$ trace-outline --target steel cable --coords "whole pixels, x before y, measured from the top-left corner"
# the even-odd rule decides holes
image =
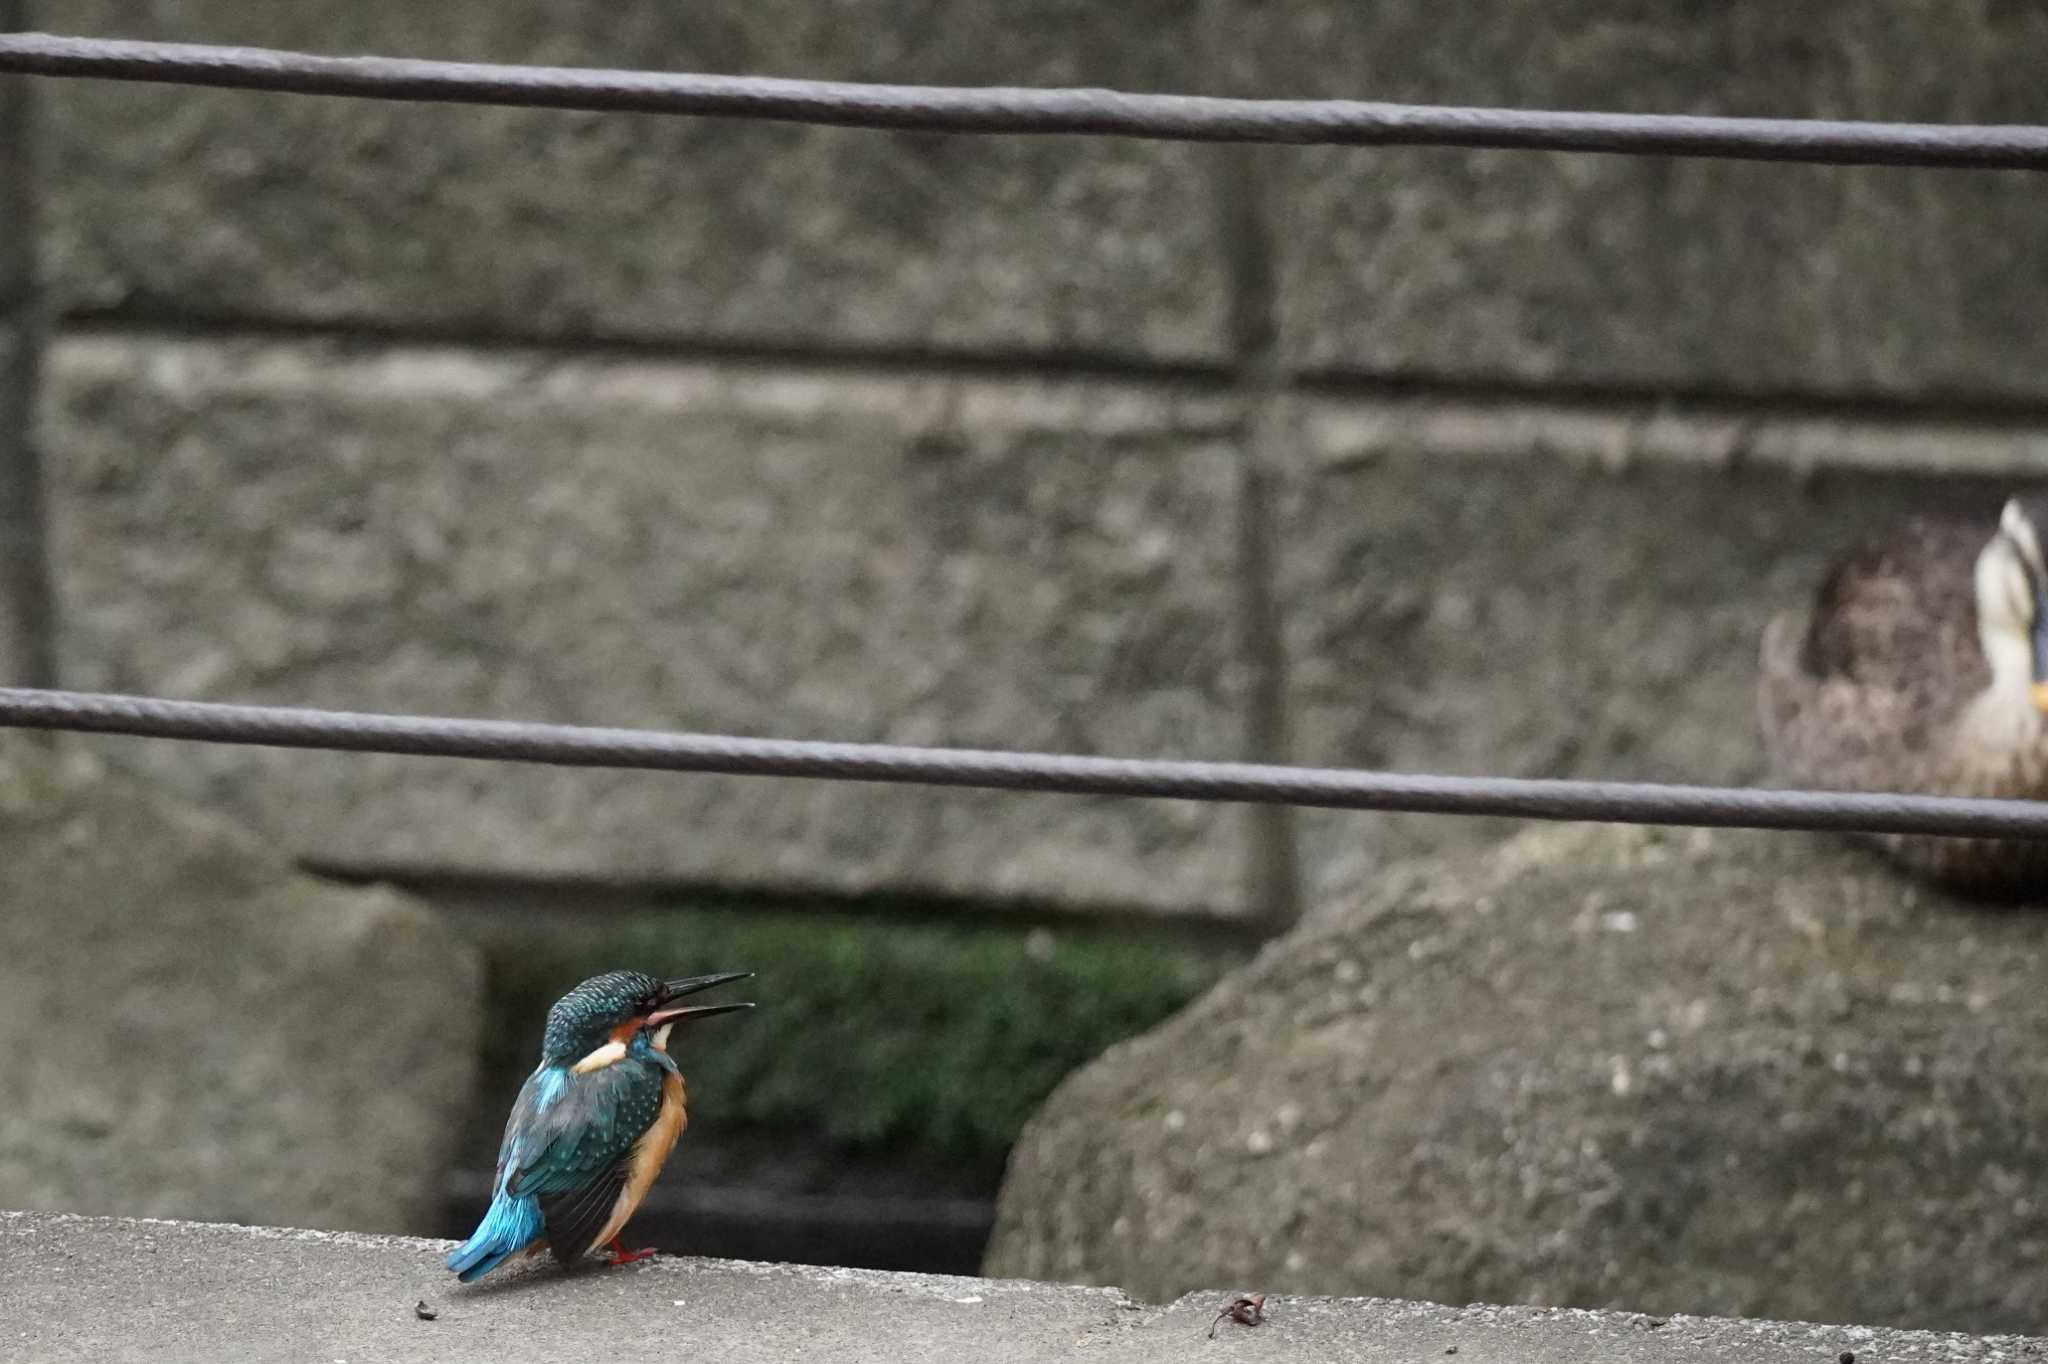
[[[593,767],[866,781],[1004,790],[1599,822],[2048,838],[2048,803],[1879,793],[1814,792],[1619,782],[1410,774],[1231,762],[1142,760],[1035,753],[775,739],[488,720],[386,715],[30,689],[0,689],[0,727],[86,732],[235,744]]]
[[[2048,169],[2048,127],[1899,124],[1414,106],[1350,101],[1251,100],[1071,89],[953,88],[322,56],[258,49],[13,34],[0,36],[0,71],[346,96],[680,114],[974,133],[1102,134],[1152,138],[1364,145],[1423,145],[1685,155],[1852,164]],[[1892,794],[1785,791],[1632,783],[1407,774],[1240,763],[1172,761],[772,739],[478,720],[367,714],[26,689],[0,689],[0,726],[229,743],[583,766],[927,784],[940,786],[1608,822],[2048,838],[2048,804]]]
[[[1086,89],[915,86],[704,74],[448,62],[371,56],[338,57],[265,49],[23,33],[0,35],[0,71],[352,97],[758,119],[859,127],[984,134],[1094,134],[1157,139],[1369,146],[1405,145],[1698,156],[1762,160],[1961,168],[2048,169],[2048,127],[2028,125],[1950,125],[1433,106],[1338,100],[1247,99]]]

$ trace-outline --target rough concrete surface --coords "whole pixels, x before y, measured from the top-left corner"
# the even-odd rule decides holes
[[[2048,916],[1971,910],[1898,879],[1874,857],[1805,835],[1548,825],[1485,853],[1414,862],[1384,871],[1361,902],[1284,937],[1176,1018],[1071,1076],[1026,1127],[1013,1156],[987,1261],[989,1273],[1112,1283],[1154,1299],[1228,1279],[1286,1292],[1362,1293],[1984,1330],[2040,1330],[2048,1219],[2037,1176],[2048,1160]]]
[[[76,684],[207,697],[819,737],[1216,758],[1239,756],[1246,726],[1230,404],[1212,392],[1165,385],[565,358],[560,354],[95,336],[56,345],[44,407],[68,678]],[[2039,475],[2043,437],[2026,424],[1848,421],[1698,406],[1674,409],[1315,397],[1292,403],[1275,519],[1293,759],[1310,764],[1740,783],[1763,774],[1753,718],[1756,644],[1771,614],[1808,599],[1834,555],[1910,511],[1993,512],[2021,475]],[[1241,909],[1242,813],[1215,807],[501,768],[489,765],[123,743],[104,750],[331,859],[522,872],[987,894],[1149,908]],[[1340,894],[1388,856],[1498,837],[1498,822],[1302,815],[1311,899]]]
[[[2048,181],[2039,176],[1749,164],[1693,159],[1401,150],[1316,149],[1277,154],[1292,183],[1276,208],[1286,334],[1296,358],[1311,368],[1535,383],[1574,382],[1770,392],[1991,393],[2042,397],[2048,342],[2037,322],[2048,286]],[[1678,7],[1655,0],[1528,0],[1447,6],[1427,0],[1351,5],[1324,0],[1257,0],[1243,32],[1264,54],[1260,94],[1662,113],[2027,123],[2040,117],[2036,74],[2048,57],[2048,11],[1994,1],[1868,5],[1743,0]]]
[[[1222,758],[1239,754],[1229,408],[1213,398],[1107,384],[926,379],[463,352],[89,338],[54,347],[46,412],[66,679],[78,686],[181,696],[799,737]],[[613,877],[980,893],[1156,908],[1238,906],[1239,813],[1214,806],[528,768],[122,742],[104,751],[235,812],[299,850],[333,860]]]
[[[425,906],[385,889],[346,890],[294,873],[284,855],[221,820],[113,774],[74,746],[0,734],[0,1094],[0,1201],[18,1207],[292,1222],[321,1227],[404,1230],[434,1226],[446,1168],[468,1104],[481,1011],[481,971],[473,953]],[[0,1286],[0,1319],[12,1319],[11,1290]]]
[[[1293,758],[1307,764],[1423,771],[1725,783],[1759,781],[1766,771],[1754,712],[1759,640],[1772,615],[1810,600],[1834,558],[1910,513],[1979,515],[1988,537],[2020,471],[2038,481],[2044,449],[2023,431],[2006,437],[1929,425],[1829,436],[1826,424],[1667,414],[1662,423],[1495,405],[1324,400],[1302,404],[1283,481],[1279,589],[1289,646]],[[1341,896],[1389,856],[1492,838],[1513,827],[1500,822],[1304,813],[1301,826],[1313,901]],[[1951,457],[1963,467],[1940,475],[1895,467],[1830,468],[1890,442],[1930,465]]]
[[[1199,148],[1083,138],[952,138],[735,121],[315,99],[88,82],[50,82],[46,105],[51,286],[68,305],[569,336],[604,335],[700,342],[1077,350],[1188,359],[1220,357],[1224,310]],[[52,31],[432,58],[937,83],[1182,88],[1184,5],[1168,0],[836,4],[649,0],[323,0],[276,6],[217,0],[139,6],[126,0],[42,0],[37,21]]]
[[[48,98],[52,279],[73,305],[558,334],[835,345],[936,345],[1215,360],[1224,356],[1224,269],[1204,149],[1117,139],[942,137],[697,120],[405,105],[64,81]],[[1286,175],[1266,215],[1278,248],[1286,348],[1312,369],[1455,378],[1788,391],[2044,395],[2048,185],[2039,176],[1427,149],[1262,151]],[[1645,111],[2028,123],[2039,114],[2034,73],[2048,56],[2048,21],[2036,7],[1999,3],[1795,6],[1761,0],[1684,7],[1634,0],[1344,4],[1329,0],[1244,0],[1228,8],[1246,88],[1262,95]],[[425,56],[968,84],[1208,90],[1195,5],[1054,0],[819,6],[724,0],[681,8],[656,0],[251,5],[218,0],[139,6],[115,0],[44,0],[39,22],[55,30]]]
[[[43,555],[43,527],[37,454],[31,436],[37,393],[37,333],[20,311],[10,316],[5,300],[4,262],[0,262],[0,678],[14,685],[48,682],[54,654]]]
[[[260,1228],[0,1213],[0,1284],[6,1284],[0,1350],[40,1364],[303,1359],[363,1364],[484,1358],[502,1364],[579,1359],[705,1358],[745,1363],[774,1360],[962,1361],[1268,1359],[1372,1363],[1448,1358],[1480,1364],[1692,1364],[1826,1364],[1846,1352],[1882,1364],[2018,1361],[2039,1357],[2048,1342],[1850,1327],[1354,1299],[1269,1297],[1265,1325],[1206,1330],[1231,1291],[1197,1293],[1164,1308],[1143,1308],[1110,1288],[666,1257],[620,1270],[538,1271],[462,1289],[438,1264],[448,1242]]]

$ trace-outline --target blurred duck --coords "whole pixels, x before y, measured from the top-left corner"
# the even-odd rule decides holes
[[[2048,500],[2029,496],[2008,501],[1996,525],[1918,521],[1842,560],[1823,583],[1810,613],[1781,615],[1766,630],[1761,655],[1760,714],[1773,777],[1788,786],[2030,799],[2048,798],[2048,569],[2043,552]],[[1874,839],[1898,864],[1934,883],[1981,895],[2016,896],[2048,890],[2048,842],[1885,834]]]

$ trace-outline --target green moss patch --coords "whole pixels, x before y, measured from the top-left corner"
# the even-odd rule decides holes
[[[624,965],[668,976],[751,968],[758,978],[720,991],[717,998],[753,998],[761,1006],[748,1015],[708,1019],[674,1039],[696,1104],[715,1111],[721,1134],[799,1137],[856,1156],[890,1155],[992,1170],[999,1168],[1025,1120],[1068,1072],[1174,1012],[1207,988],[1240,955],[1128,928],[1039,928],[757,908],[713,907],[597,920],[578,928],[499,928],[487,943],[490,1021],[483,1074],[484,1096],[494,1107],[533,1065],[548,1004],[580,978]]]

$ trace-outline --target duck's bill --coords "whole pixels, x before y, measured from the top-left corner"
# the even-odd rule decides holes
[[[2032,660],[2032,683],[2029,696],[2037,709],[2048,713],[2048,590],[2035,581],[2035,614],[2030,626],[2030,640]]]

